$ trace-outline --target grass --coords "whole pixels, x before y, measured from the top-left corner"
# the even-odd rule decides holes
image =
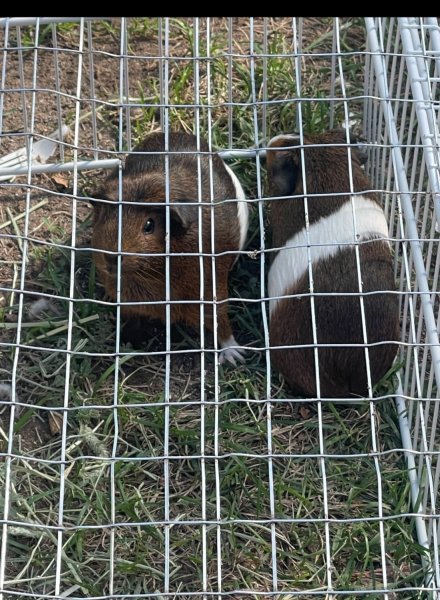
[[[72,219],[49,213],[41,237],[52,246],[31,241],[23,306],[28,307],[39,292],[51,296],[51,304],[39,319],[23,316],[15,386],[21,407],[14,422],[10,468],[10,513],[5,590],[37,598],[55,593],[57,552],[61,552],[60,594],[77,597],[112,595],[138,597],[148,593],[160,599],[168,564],[170,597],[202,597],[203,580],[207,591],[217,592],[220,572],[221,591],[234,599],[242,589],[253,599],[274,590],[272,562],[275,556],[279,592],[286,592],[281,598],[328,598],[326,543],[331,551],[332,588],[352,593],[330,597],[384,599],[383,551],[389,589],[421,586],[423,571],[411,513],[407,474],[393,401],[380,395],[392,394],[396,384],[393,372],[379,385],[374,417],[368,403],[342,406],[292,398],[275,372],[271,379],[271,421],[267,417],[267,365],[264,351],[249,351],[245,365],[238,368],[221,367],[217,374],[209,353],[202,372],[197,337],[177,327],[168,375],[162,355],[157,353],[164,335],[159,330],[138,353],[123,345],[117,367],[115,360],[115,310],[93,300],[101,297],[89,251],[90,221],[85,208],[77,220],[79,248],[75,253],[71,340],[68,348],[71,253],[68,249]],[[265,51],[261,22],[255,19],[255,58],[250,60],[249,21],[242,19],[235,24],[232,64],[228,63],[226,28],[219,23],[212,27],[208,61],[199,61],[199,130],[219,148],[251,148],[280,132],[295,130],[298,113],[295,71],[291,55],[292,33],[288,19],[272,21]],[[262,349],[264,345],[260,295],[260,228],[267,225],[267,210],[261,224],[256,202],[252,209],[248,255],[240,258],[230,281],[232,321],[240,342]],[[306,131],[321,131],[330,125],[329,87],[330,59],[317,55],[331,52],[331,20],[311,21],[306,32],[302,87],[304,98],[301,114]],[[170,20],[169,126],[193,131],[195,124],[195,94],[194,29],[188,20]],[[154,67],[131,84],[145,107],[131,110],[133,143],[158,126],[159,80]],[[19,295],[15,292],[2,312],[0,378],[9,383],[14,358]],[[158,26],[157,19],[130,19],[128,26],[128,55],[152,53]],[[362,94],[363,65],[358,55],[343,57],[348,96]],[[256,198],[257,165],[253,161],[238,159],[231,163],[250,198]],[[358,21],[346,20],[341,30],[342,51],[358,51],[364,34]],[[120,39],[117,21],[96,25],[97,40]],[[10,413],[7,405],[0,417],[0,451],[6,453]],[[117,109],[104,106],[97,121],[117,132]],[[387,598],[424,598],[423,592],[395,592]],[[206,57],[206,31],[201,21],[199,54]],[[336,122],[342,120],[344,104],[338,100],[334,106]],[[95,174],[80,180],[84,189],[93,188]],[[63,505],[61,539],[57,538],[61,496]],[[7,463],[0,463],[0,485],[3,490]],[[361,105],[351,102],[356,118],[361,119]],[[75,36],[75,27],[69,25],[61,35]],[[169,374],[170,398],[163,391]],[[262,108],[263,96],[275,101]],[[207,93],[211,94],[212,111],[208,111]],[[327,456],[321,458],[320,436]],[[224,104],[232,100],[232,113]],[[374,458],[375,443],[381,452]]]

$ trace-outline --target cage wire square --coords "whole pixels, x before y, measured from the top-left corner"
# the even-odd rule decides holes
[[[439,139],[440,30],[436,18],[8,18],[0,19],[1,53],[0,122],[0,599],[31,598],[268,599],[440,599],[438,386],[440,379],[439,312],[439,233],[440,211]],[[315,134],[341,125],[361,135],[367,158],[365,169],[373,189],[379,192],[388,224],[400,314],[400,337],[394,366],[367,397],[340,402],[336,399],[296,397],[271,365],[267,276],[271,258],[270,200],[265,172],[265,154],[269,139],[281,133]],[[134,323],[131,333],[122,326],[120,289],[116,301],[106,297],[92,260],[92,222],[90,201],[110,168],[119,168],[118,183],[125,159],[151,131],[190,132],[222,156],[243,185],[250,214],[249,233],[229,278],[229,313],[237,344],[246,351],[243,364],[219,364],[219,333],[202,327],[211,309],[218,317],[220,304],[198,296],[199,325],[196,330],[170,322],[170,244],[166,249],[165,323]],[[215,288],[219,256],[207,253]],[[122,252],[122,227],[118,227],[118,251]],[[172,155],[165,151],[165,176]]]

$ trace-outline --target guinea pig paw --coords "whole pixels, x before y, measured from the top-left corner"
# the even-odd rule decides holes
[[[237,362],[241,363],[245,362],[244,350],[237,347],[232,347],[238,345],[235,339],[231,336],[226,342],[222,344],[222,349],[219,355],[219,363],[224,364],[225,362],[229,362],[236,366],[237,366]]]

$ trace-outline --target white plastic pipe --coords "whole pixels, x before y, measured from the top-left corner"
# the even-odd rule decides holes
[[[421,54],[421,45],[418,28],[411,24],[408,18],[399,18],[400,34],[406,62],[411,89],[414,98],[420,134],[424,145],[423,151],[427,166],[427,173],[431,187],[437,224],[440,224],[440,179],[438,153],[435,147],[439,134],[435,120],[432,114],[432,101],[429,83],[429,75],[426,65],[425,59]]]
[[[5,27],[8,22],[8,26],[33,26],[38,22],[40,25],[57,23],[76,22],[80,22],[83,18],[84,21],[103,20],[107,21],[112,20],[112,17],[9,17],[4,18],[0,18],[0,27]]]
[[[392,147],[392,156],[395,174],[399,189],[402,208],[405,216],[406,226],[406,235],[412,250],[415,271],[426,328],[426,335],[427,341],[431,346],[432,364],[437,382],[440,384],[440,349],[439,340],[428,281],[414,213],[397,131],[395,119],[392,108],[392,99],[389,92],[384,56],[379,43],[375,22],[373,18],[365,18],[368,39],[371,51],[371,59],[373,63],[382,107],[389,136]],[[403,443],[406,442],[407,456],[411,455],[413,460],[411,437],[407,418],[402,416],[406,414],[406,406],[402,395],[396,401],[399,414],[399,421]],[[422,517],[415,515],[416,529],[420,545],[430,551],[425,527]],[[413,502],[419,495],[416,472],[409,469],[409,475]],[[426,580],[431,590],[436,584],[433,566],[429,564]],[[440,585],[440,578],[438,574],[439,565],[434,565],[438,585]],[[440,596],[439,592],[433,592],[431,597],[439,600]]]

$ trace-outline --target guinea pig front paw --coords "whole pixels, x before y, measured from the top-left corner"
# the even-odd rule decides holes
[[[219,355],[219,363],[224,364],[225,362],[229,362],[236,366],[237,366],[237,362],[241,363],[245,362],[244,350],[235,346],[239,346],[238,345],[234,337],[232,336],[221,344],[222,349]]]

